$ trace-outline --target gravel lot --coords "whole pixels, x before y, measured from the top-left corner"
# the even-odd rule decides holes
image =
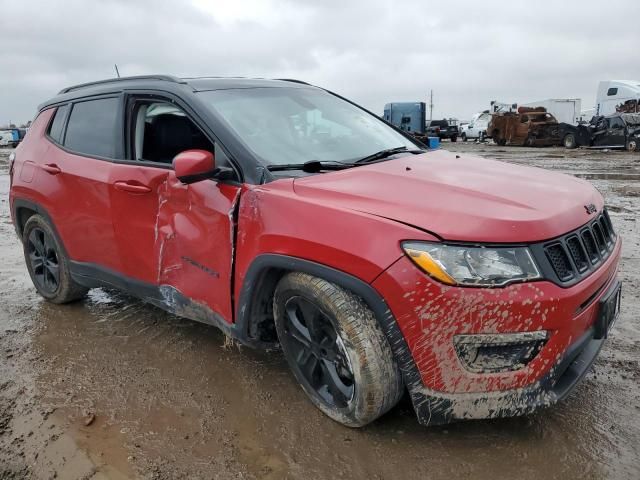
[[[315,409],[296,385],[280,355],[229,347],[218,330],[172,316],[120,293],[92,290],[87,301],[63,307],[46,303],[35,293],[24,265],[21,247],[9,220],[8,181],[7,149],[0,150],[0,409],[0,478],[126,479],[131,478],[257,478],[330,479],[341,478],[404,479],[623,479],[640,478],[640,154],[568,150],[559,148],[531,149],[457,142],[442,147],[466,155],[477,155],[552,169],[589,179],[606,197],[613,222],[624,241],[621,271],[624,287],[622,315],[592,372],[564,403],[525,418],[461,423],[442,427],[419,427],[407,401],[366,429],[351,430],[334,423]]]

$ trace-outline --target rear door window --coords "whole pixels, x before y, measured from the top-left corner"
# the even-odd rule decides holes
[[[63,105],[58,107],[57,108],[54,117],[49,126],[47,133],[55,142],[60,143],[62,142],[62,134],[66,117],[67,112],[69,108],[69,105]]]
[[[113,97],[80,102],[73,105],[67,127],[64,142],[64,146],[77,153],[106,158],[114,158],[116,150],[116,127],[118,116],[119,98]]]

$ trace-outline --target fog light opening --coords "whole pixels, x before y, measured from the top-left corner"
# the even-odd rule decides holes
[[[523,368],[536,357],[548,339],[548,331],[529,332],[498,334],[480,334],[460,335],[454,336],[454,344],[457,355],[464,367],[468,370],[475,373],[495,373],[518,370]]]

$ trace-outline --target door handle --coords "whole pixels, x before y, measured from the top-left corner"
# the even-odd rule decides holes
[[[43,164],[42,167],[43,170],[52,175],[56,175],[60,173],[61,173],[61,169],[56,164],[52,163],[50,164]]]
[[[114,184],[115,189],[131,193],[147,193],[151,191],[151,188],[145,185],[139,184],[135,184],[124,181],[116,181]]]

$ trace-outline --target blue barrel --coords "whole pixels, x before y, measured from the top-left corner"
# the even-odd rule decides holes
[[[428,147],[431,149],[438,149],[440,145],[440,141],[439,137],[428,137]]]

